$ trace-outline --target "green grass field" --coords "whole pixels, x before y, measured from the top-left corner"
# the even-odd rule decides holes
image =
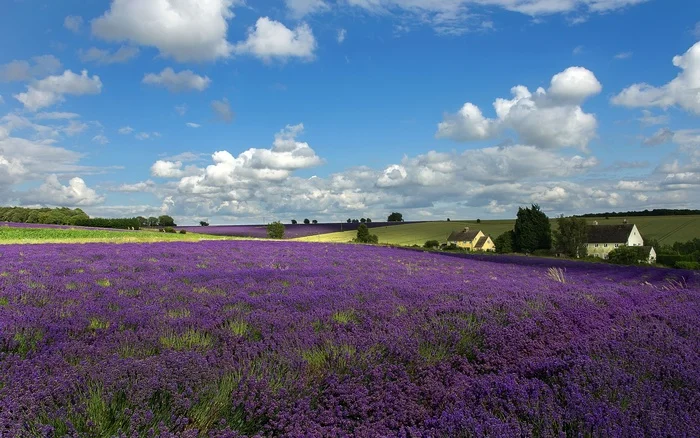
[[[69,229],[35,228],[14,228],[2,226],[0,230],[0,244],[28,244],[51,243],[82,243],[99,242],[118,243],[141,242],[182,241],[218,240],[233,239],[226,237],[206,236],[194,234],[183,234],[163,233],[151,231],[125,231]]]
[[[473,221],[430,222],[374,228],[369,231],[377,235],[381,243],[409,246],[414,244],[422,245],[428,240],[437,240],[444,243],[450,233],[468,226],[472,229],[479,229],[494,238],[504,232],[512,229],[515,222],[514,220],[484,220],[479,224]],[[684,242],[696,238],[700,238],[700,216],[657,216],[653,217],[629,217],[627,222],[636,224],[642,235],[646,239],[657,239],[663,244],[672,244],[676,242]],[[311,242],[348,242],[356,236],[356,231],[343,232],[304,237],[292,240]],[[588,218],[589,224],[597,220],[599,224],[622,224],[622,218]],[[552,219],[552,227],[556,227],[556,220]]]

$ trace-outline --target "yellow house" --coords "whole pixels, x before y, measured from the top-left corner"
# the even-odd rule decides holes
[[[495,245],[489,236],[485,235],[481,230],[470,230],[468,226],[461,231],[455,231],[451,233],[447,240],[447,244],[454,244],[458,247],[472,251],[495,251]]]

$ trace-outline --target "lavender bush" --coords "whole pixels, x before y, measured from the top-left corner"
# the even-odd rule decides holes
[[[563,283],[547,274],[552,265],[520,265],[379,247],[272,242],[233,242],[12,246],[0,247],[0,436],[200,436],[223,437],[260,436],[429,436],[625,436],[700,436],[700,279],[690,272],[580,264],[559,265]]]

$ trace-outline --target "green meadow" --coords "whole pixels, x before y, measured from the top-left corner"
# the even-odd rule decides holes
[[[409,246],[414,244],[422,245],[428,240],[437,240],[441,242],[445,242],[450,233],[468,227],[481,230],[494,238],[506,231],[513,229],[515,219],[510,220],[484,220],[479,223],[475,221],[445,221],[414,223],[384,227],[373,228],[369,231],[378,236],[380,243]],[[684,242],[696,238],[700,238],[700,216],[651,216],[647,217],[628,217],[628,223],[636,224],[645,239],[657,239],[663,244],[672,244],[676,242]],[[349,231],[297,238],[292,240],[311,242],[349,242],[356,236],[356,231]],[[622,224],[623,218],[586,218],[590,224],[597,220],[599,224]],[[556,228],[556,220],[552,218],[552,227]]]
[[[4,226],[0,228],[0,244],[24,244],[47,243],[80,243],[103,242],[121,243],[144,242],[181,241],[220,240],[233,239],[228,237],[205,236],[193,234],[166,233],[151,231],[131,231],[79,229],[29,228],[15,228]]]

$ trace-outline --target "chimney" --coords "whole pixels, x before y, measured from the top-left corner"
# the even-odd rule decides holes
[[[594,221],[593,225],[598,225],[598,221]]]

